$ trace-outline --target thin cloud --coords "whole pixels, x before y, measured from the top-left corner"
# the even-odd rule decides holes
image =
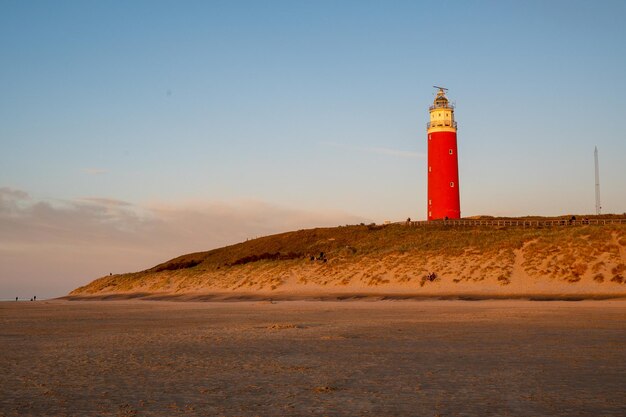
[[[336,148],[352,151],[371,153],[382,155],[386,155],[409,159],[426,159],[426,155],[424,153],[412,151],[394,149],[390,148],[380,147],[364,147],[342,144],[334,142],[321,142],[322,144],[330,146]]]
[[[30,198],[29,194],[21,190],[15,189],[8,187],[0,187],[0,201],[19,200],[29,200]]]
[[[88,198],[83,198],[78,201],[83,201],[88,203],[97,204],[105,206],[131,206],[132,204],[128,202],[120,200],[113,199],[107,198],[90,197]]]
[[[102,175],[108,173],[108,171],[104,169],[96,168],[86,168],[82,169],[82,172],[87,174],[90,175]]]
[[[387,148],[373,147],[363,148],[364,151],[380,154],[396,156],[404,158],[415,159],[425,159],[426,155],[422,153],[413,151],[399,150]]]

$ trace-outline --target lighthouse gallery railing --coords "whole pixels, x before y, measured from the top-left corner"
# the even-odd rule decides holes
[[[444,121],[439,121],[437,122],[431,122],[427,123],[427,127],[428,129],[432,127],[454,127],[456,130],[457,126],[457,122],[456,121],[452,122]]]

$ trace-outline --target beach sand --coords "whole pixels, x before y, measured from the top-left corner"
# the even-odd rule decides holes
[[[58,301],[0,302],[0,416],[157,416],[195,415],[228,416],[366,416],[625,416],[626,412],[626,300],[565,302],[510,300],[456,301],[428,300],[380,301],[191,302],[125,301],[92,302]]]

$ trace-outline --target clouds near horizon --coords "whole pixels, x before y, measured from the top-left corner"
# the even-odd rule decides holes
[[[350,214],[338,212],[312,212],[288,208],[253,200],[228,202],[192,202],[174,205],[156,204],[137,205],[118,200],[92,197],[69,201],[36,199],[23,190],[2,187],[0,192],[0,263],[4,266],[0,272],[0,298],[27,297],[37,294],[41,297],[59,296],[102,275],[140,270],[185,253],[208,250],[260,236],[303,228],[361,222],[366,220]]]

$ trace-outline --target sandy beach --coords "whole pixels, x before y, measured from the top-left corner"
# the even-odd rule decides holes
[[[86,302],[74,301],[0,302],[0,370],[0,416],[144,416],[195,415],[236,416],[322,415],[517,416],[623,416],[626,411],[626,302],[619,300],[564,302],[545,302],[514,300],[467,301],[426,300],[422,301],[277,302],[236,302],[220,303],[133,301]]]

